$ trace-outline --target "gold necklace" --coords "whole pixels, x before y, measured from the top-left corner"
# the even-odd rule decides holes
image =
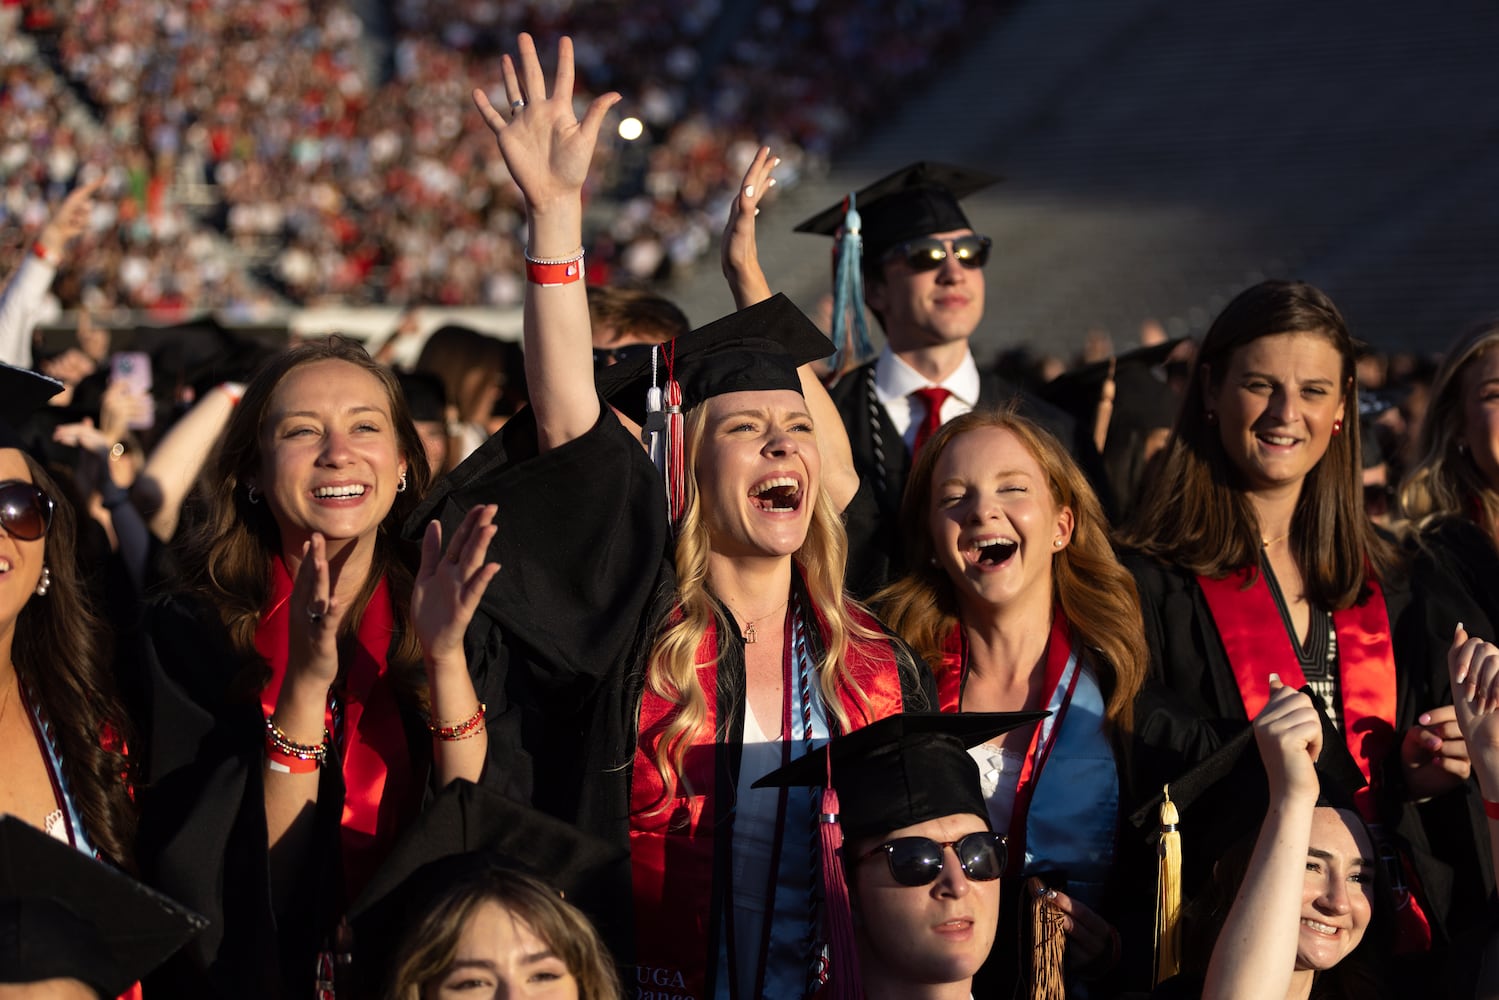
[[[1282,541],[1286,540],[1289,536],[1290,532],[1288,531],[1287,533],[1269,540],[1262,539],[1262,549],[1266,549]]]
[[[756,624],[771,616],[785,607],[789,601],[789,597],[771,611],[748,621],[741,636],[743,641],[747,644],[751,644],[757,642],[756,631]]]
[[[18,678],[13,676],[12,684],[7,687],[3,702],[0,702],[0,728],[3,728],[3,722],[8,706],[11,695],[18,682]]]

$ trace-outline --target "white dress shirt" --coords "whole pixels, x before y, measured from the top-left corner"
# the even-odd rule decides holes
[[[917,430],[924,413],[916,412],[909,395],[917,390],[935,385],[948,390],[950,394],[941,407],[942,424],[972,410],[977,405],[980,392],[980,374],[970,350],[959,365],[944,381],[932,383],[892,352],[887,344],[875,362],[875,393],[909,450],[913,447]]]

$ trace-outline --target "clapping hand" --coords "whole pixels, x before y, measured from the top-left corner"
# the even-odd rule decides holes
[[[498,509],[494,504],[471,508],[444,550],[441,524],[435,520],[429,523],[423,539],[420,565],[413,589],[411,603],[412,620],[429,665],[435,668],[463,663],[463,642],[464,634],[486,588],[500,568],[498,563],[484,561],[497,528],[493,521]]]
[[[1499,795],[1499,649],[1492,643],[1469,635],[1460,623],[1455,631],[1448,658],[1453,704],[1451,708],[1471,759],[1471,764],[1487,799]]]

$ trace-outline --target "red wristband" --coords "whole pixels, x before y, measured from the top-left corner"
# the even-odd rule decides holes
[[[266,749],[266,765],[268,769],[281,773],[294,774],[302,774],[311,773],[319,769],[319,762],[314,758],[301,758],[277,750],[268,745]]]
[[[32,250],[33,254],[39,259],[55,267],[61,264],[61,255],[50,252],[39,242],[33,245]]]
[[[571,261],[553,262],[538,262],[528,259],[526,265],[527,282],[545,287],[552,287],[564,285],[580,280],[584,274],[584,266],[581,254],[577,259]]]
[[[1483,799],[1484,812],[1487,817],[1492,820],[1499,820],[1499,802]]]

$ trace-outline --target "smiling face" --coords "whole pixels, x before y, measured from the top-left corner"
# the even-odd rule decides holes
[[[942,871],[929,886],[904,886],[894,880],[882,852],[859,862],[851,876],[857,937],[865,982],[924,984],[959,983],[969,978],[981,967],[993,944],[998,918],[1000,881],[971,881],[962,871],[953,847],[946,847]],[[940,843],[953,843],[967,834],[989,830],[985,821],[978,816],[958,813],[895,830],[886,836],[851,844],[851,857],[859,857],[879,843],[903,837],[925,837]]]
[[[930,526],[937,562],[951,580],[962,604],[1006,609],[1024,598],[1050,608],[1053,558],[1070,541],[1073,523],[1072,510],[1057,506],[1046,473],[1018,436],[1003,427],[981,427],[954,437],[935,463],[930,508]]]
[[[1353,951],[1362,939],[1371,919],[1376,857],[1366,829],[1353,813],[1321,806],[1315,810],[1306,866],[1296,964],[1296,969],[1320,971],[1331,968]]]
[[[320,532],[332,543],[347,541],[372,543],[380,525],[392,507],[406,462],[400,451],[388,396],[379,379],[356,365],[338,360],[323,360],[296,367],[285,376],[269,398],[260,434],[261,468],[256,484],[279,528],[283,550],[296,553],[313,532]]]
[[[985,299],[985,282],[982,268],[967,268],[958,263],[949,243],[947,257],[937,269],[926,271],[914,271],[898,253],[882,262],[881,279],[868,285],[866,300],[871,309],[878,313],[892,350],[899,352],[966,340],[972,335],[982,318]],[[974,233],[970,228],[932,234],[933,239],[947,241]]]
[[[45,559],[45,536],[32,541],[23,540],[0,527],[0,632],[11,633],[22,608],[34,597]],[[33,477],[21,452],[13,448],[2,448],[0,452],[0,484],[8,482],[33,483]]]
[[[799,550],[806,538],[820,481],[820,457],[805,399],[792,389],[736,392],[716,396],[705,402],[704,431],[695,459],[695,474],[701,508],[712,552],[729,557],[787,556]]]
[[[1261,337],[1235,350],[1215,388],[1207,385],[1208,410],[1217,422],[1221,444],[1250,491],[1299,489],[1308,473],[1322,460],[1331,442],[1335,420],[1347,422],[1342,357],[1331,341],[1318,332],[1294,332]],[[1219,373],[1207,372],[1205,376],[1216,380]]]
[[[465,923],[459,938],[453,963],[422,991],[423,1000],[439,1000],[443,998],[547,998],[551,1000],[577,1000],[579,993],[578,981],[566,965],[524,920],[496,901],[488,900],[478,906]]]
[[[1470,362],[1463,374],[1461,383],[1463,423],[1459,438],[1466,446],[1473,462],[1490,490],[1499,490],[1499,350],[1491,347],[1481,356]]]

